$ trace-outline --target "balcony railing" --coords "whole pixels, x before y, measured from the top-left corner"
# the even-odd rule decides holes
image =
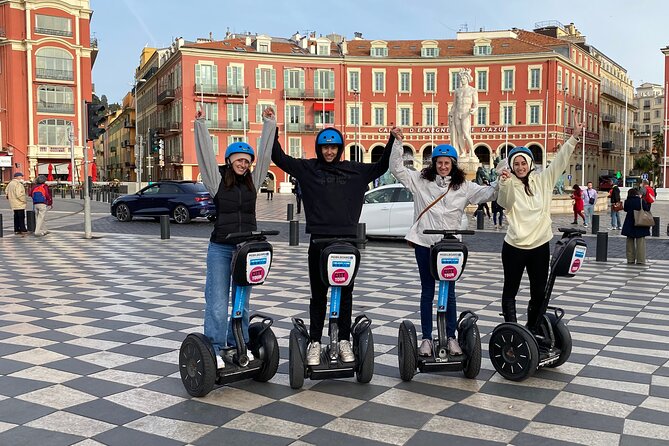
[[[174,133],[175,132],[179,132],[181,129],[181,123],[179,122],[168,122],[165,127],[165,131]]]
[[[123,125],[125,129],[126,128],[135,128],[136,122],[135,120],[134,120],[129,119],[125,120]]]
[[[605,151],[611,151],[615,149],[615,143],[612,141],[603,141],[602,144],[602,149]]]
[[[212,130],[243,130],[245,127],[247,131],[250,127],[248,122],[244,123],[243,121],[214,121],[206,120],[205,122],[207,127]]]
[[[198,94],[214,95],[229,96],[236,96],[241,97],[248,96],[248,87],[235,85],[229,86],[216,85],[206,84],[195,84],[195,93]]]
[[[314,133],[319,130],[315,124],[295,123],[289,123],[285,126],[287,126],[287,132],[294,133]]]
[[[74,114],[74,104],[58,103],[49,103],[37,102],[37,111],[40,112],[53,113]]]
[[[175,90],[173,89],[167,89],[158,94],[157,103],[159,105],[164,105],[169,103],[175,99]]]
[[[648,137],[650,136],[650,132],[645,130],[641,130],[643,131],[639,131],[636,135],[638,137]]]
[[[37,27],[35,29],[35,33],[42,34],[58,36],[67,37],[72,37],[73,34],[71,30],[63,30],[47,28]]]
[[[334,90],[316,89],[305,89],[289,88],[284,90],[284,94],[286,98],[291,99],[321,99],[332,100],[335,98],[335,94]]]
[[[601,114],[602,122],[608,123],[612,123],[616,122],[616,119],[614,115],[608,114]]]
[[[74,79],[73,75],[73,71],[69,70],[61,70],[42,68],[36,68],[36,77],[43,79],[62,80],[66,80],[70,81]]]
[[[629,153],[632,154],[636,154],[640,152],[640,148],[638,147],[629,147]]]

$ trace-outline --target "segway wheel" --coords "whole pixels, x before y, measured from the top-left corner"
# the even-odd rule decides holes
[[[495,328],[491,335],[489,345],[489,353],[490,359],[496,371],[505,378],[512,381],[522,381],[526,379],[536,371],[539,359],[538,346],[534,336],[525,328],[515,323],[503,323]]]
[[[480,371],[481,366],[482,354],[480,334],[477,325],[473,324],[466,334],[465,337],[467,342],[470,336],[473,337],[473,349],[468,355],[463,364],[463,372],[466,378],[473,379],[477,377]]]
[[[552,325],[555,338],[555,346],[560,349],[559,359],[553,363],[547,364],[547,367],[553,368],[558,367],[565,363],[568,359],[572,350],[572,339],[569,330],[561,318],[558,322],[557,317],[553,314],[546,314]]]
[[[299,389],[303,386],[305,375],[305,367],[304,360],[301,353],[298,339],[301,335],[297,329],[292,329],[290,333],[289,342],[289,377],[290,387],[293,389]]]
[[[262,352],[260,359],[262,359],[263,363],[260,370],[253,379],[259,382],[267,382],[276,374],[279,363],[279,348],[277,340],[271,328],[267,328],[262,334],[259,341]]]
[[[403,381],[411,381],[414,376],[416,371],[417,355],[417,338],[415,328],[412,322],[408,321],[404,321],[400,324],[398,336],[398,357],[400,376]]]
[[[216,378],[216,362],[209,348],[200,337],[191,334],[187,336],[181,346],[179,356],[179,366],[181,378],[186,391],[192,396],[197,397],[202,397],[206,395],[213,389]]]
[[[364,354],[364,358],[358,358],[356,359],[363,361],[356,371],[356,378],[359,383],[369,383],[373,377],[374,369],[374,343],[371,328],[367,327],[368,332],[367,336],[368,336],[367,348]]]

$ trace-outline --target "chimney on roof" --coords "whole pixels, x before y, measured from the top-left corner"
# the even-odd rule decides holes
[[[209,34],[209,38],[212,42],[213,40],[213,34],[210,30]]]
[[[291,40],[297,42],[299,42],[302,37],[298,31],[291,36]]]
[[[362,32],[354,32],[354,40],[361,40],[363,39],[363,35]]]
[[[231,33],[229,27],[226,28],[225,38],[226,40],[230,38],[231,37]]]
[[[250,35],[247,35],[245,38],[245,45],[247,46],[251,46],[251,39]]]
[[[311,54],[316,54],[316,46],[315,42],[312,42],[309,46],[310,55]]]
[[[307,49],[308,45],[308,39],[305,35],[303,38],[302,36],[299,42],[299,46],[303,49]]]

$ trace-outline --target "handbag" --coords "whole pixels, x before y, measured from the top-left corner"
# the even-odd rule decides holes
[[[617,212],[623,210],[623,203],[621,202],[614,202],[616,203],[612,203],[611,209],[613,210],[611,211]]]
[[[655,222],[653,216],[650,211],[643,210],[643,203],[640,198],[641,210],[634,210],[634,226],[641,227],[651,227],[655,225]]]

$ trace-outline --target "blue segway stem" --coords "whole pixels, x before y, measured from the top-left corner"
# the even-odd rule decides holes
[[[448,296],[450,285],[450,281],[441,280],[439,283],[438,301],[437,308],[437,312],[446,312]]]
[[[233,318],[240,318],[243,316],[243,312],[246,299],[247,299],[248,295],[247,289],[251,287],[236,286],[236,289],[233,310],[231,317]]]
[[[341,293],[341,287],[333,286],[331,288],[330,315],[330,318],[338,318],[339,316],[340,305]]]

